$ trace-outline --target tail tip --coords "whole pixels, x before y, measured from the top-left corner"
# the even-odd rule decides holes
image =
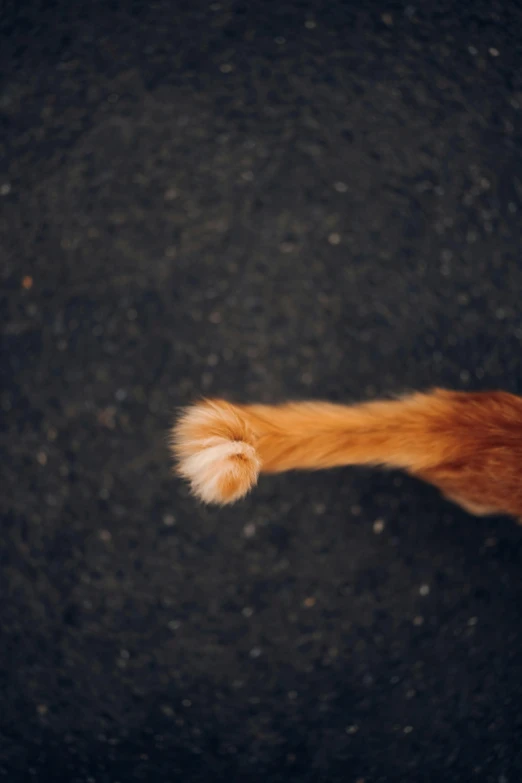
[[[229,424],[227,412],[196,406],[189,411],[174,428],[172,442],[173,451],[177,461],[177,472],[190,483],[193,494],[205,503],[224,505],[233,503],[248,493],[257,482],[261,465],[254,446],[242,439],[234,439],[231,432],[225,430],[225,434],[217,434],[216,425]]]
[[[180,472],[190,483],[193,493],[206,503],[222,505],[232,503],[246,495],[257,482],[260,466],[254,447],[241,441],[228,441],[223,439],[221,443],[205,446],[198,452],[182,459],[179,466]]]

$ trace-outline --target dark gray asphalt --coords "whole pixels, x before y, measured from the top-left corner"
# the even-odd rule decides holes
[[[199,507],[171,474],[165,436],[175,408],[203,392],[247,401],[314,396],[343,401],[429,385],[522,391],[521,246],[522,176],[522,10],[519,2],[239,2],[35,2],[1,5],[0,236],[2,357],[0,604],[0,776],[11,783],[27,780],[80,783],[183,782],[520,783],[522,767],[522,529],[506,519],[474,520],[445,503],[434,490],[395,474],[350,470],[264,479],[248,501],[226,510]]]

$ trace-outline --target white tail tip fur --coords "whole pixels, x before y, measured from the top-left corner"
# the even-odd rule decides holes
[[[235,407],[220,401],[206,401],[188,408],[174,427],[172,434],[172,448],[178,463],[178,473],[189,481],[194,494],[204,502],[224,505],[234,502],[246,494],[256,484],[261,465],[255,449],[251,442],[251,434]]]

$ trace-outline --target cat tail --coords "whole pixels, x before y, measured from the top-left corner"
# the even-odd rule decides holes
[[[236,406],[221,400],[204,400],[185,409],[171,431],[171,448],[177,463],[177,473],[189,481],[194,494],[206,503],[228,504],[244,496],[256,484],[262,465],[256,446],[257,437],[249,424],[249,419],[240,406]]]
[[[452,412],[455,404],[452,393],[435,391],[427,394],[418,393],[399,399],[351,405],[338,405],[321,402],[301,402],[278,405],[236,405],[220,400],[204,400],[185,409],[174,426],[171,435],[171,445],[177,464],[177,473],[190,482],[193,493],[206,503],[228,504],[235,501],[247,493],[257,482],[259,472],[274,473],[297,469],[314,470],[347,465],[379,465],[404,469],[412,473],[422,472],[450,458],[458,445],[451,433]]]

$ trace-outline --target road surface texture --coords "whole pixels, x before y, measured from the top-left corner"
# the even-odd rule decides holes
[[[81,783],[217,783],[223,781],[262,783],[519,783],[522,775],[522,529],[509,519],[474,519],[445,502],[436,491],[398,474],[358,469],[264,478],[249,499],[229,509],[204,508],[172,474],[166,437],[175,409],[203,393],[239,400],[276,401],[287,397],[356,400],[429,386],[522,391],[521,248],[522,180],[522,9],[519,2],[381,2],[221,0],[55,2],[6,0],[1,8],[0,175],[0,238],[2,297],[0,628],[0,780]]]

